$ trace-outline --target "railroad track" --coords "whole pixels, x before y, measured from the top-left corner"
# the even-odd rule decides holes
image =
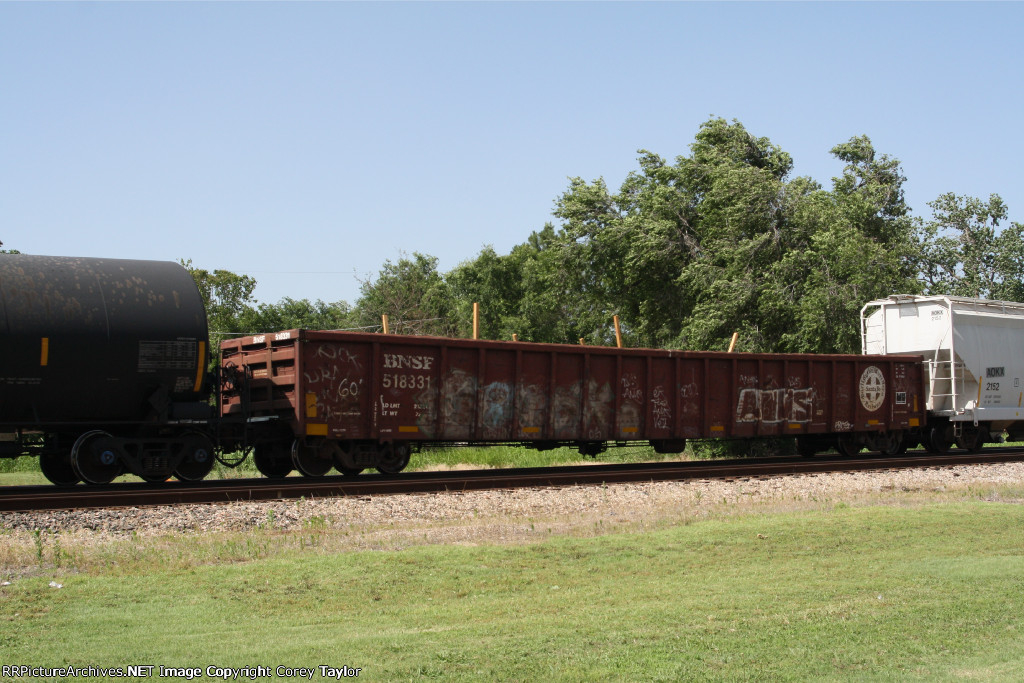
[[[46,486],[0,487],[0,512],[151,506],[242,501],[443,492],[506,488],[549,487],[698,479],[720,479],[814,473],[931,467],[1024,461],[1024,449],[987,449],[979,454],[966,453],[905,455],[894,457],[818,457],[808,459],[789,457],[712,461],[697,461],[619,465],[569,466],[516,469],[408,473],[400,475],[364,475],[356,477],[291,478],[272,480],[263,478],[153,484],[135,483],[61,488]]]

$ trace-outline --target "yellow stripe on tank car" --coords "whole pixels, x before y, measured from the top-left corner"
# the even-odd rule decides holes
[[[48,366],[48,353],[49,341],[48,337],[41,337],[41,366]]]
[[[206,342],[202,341],[198,341],[198,356],[196,377],[194,385],[194,392],[198,392],[201,390],[202,384],[205,361]]]

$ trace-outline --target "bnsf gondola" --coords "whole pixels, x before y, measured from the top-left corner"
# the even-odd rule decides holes
[[[850,454],[866,448],[896,453],[925,421],[921,356],[750,354],[614,348],[336,332],[291,330],[222,342],[222,363],[244,369],[250,379],[245,392],[229,387],[220,400],[221,416],[257,419],[256,464],[267,475],[280,475],[296,468],[306,475],[322,475],[334,467],[346,474],[372,467],[384,472],[400,472],[416,447],[434,443],[521,444],[541,449],[570,445],[591,456],[611,445],[650,443],[658,453],[682,452],[687,439],[797,437],[801,451],[809,455],[835,446]]]

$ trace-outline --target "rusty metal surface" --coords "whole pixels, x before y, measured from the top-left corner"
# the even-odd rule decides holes
[[[171,399],[191,400],[200,395],[208,345],[207,322],[202,300],[189,272],[173,262],[0,254],[0,425],[29,426],[68,422],[87,423],[108,420],[140,420],[152,409],[147,400],[163,388]]]
[[[257,415],[275,415],[289,419],[297,433],[346,440],[478,442],[628,441],[720,437],[762,437],[911,428],[925,424],[920,357],[690,352],[293,330],[224,342],[224,360],[251,367],[253,374],[253,407]],[[227,397],[225,413],[240,412],[240,401]]]
[[[890,458],[872,457],[843,458],[837,456],[806,459],[794,458],[663,463],[631,465],[576,466],[506,470],[412,473],[400,475],[370,475],[347,477],[229,480],[160,484],[122,484],[99,487],[81,485],[62,489],[46,486],[0,488],[0,512],[112,507],[136,507],[241,501],[421,493],[531,487],[566,486],[760,476],[999,463],[1024,460],[1024,449],[988,449],[980,454],[955,453],[946,455],[916,454]]]

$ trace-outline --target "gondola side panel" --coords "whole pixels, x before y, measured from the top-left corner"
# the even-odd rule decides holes
[[[573,350],[552,352],[551,357],[554,366],[550,400],[551,410],[549,423],[552,428],[553,439],[564,440],[577,439],[583,433],[584,427],[583,423],[584,417],[583,407],[588,369],[584,355]]]
[[[555,357],[553,353],[527,349],[518,351],[518,369],[515,387],[515,413],[513,421],[515,438],[526,442],[553,439],[548,417],[550,412],[550,393],[552,364]]]
[[[647,375],[648,358],[641,356],[624,356],[621,361],[616,413],[617,438],[621,440],[634,440],[644,438],[658,438],[647,436],[646,420],[647,412],[646,397],[653,392],[649,387],[649,379]]]
[[[439,440],[448,438],[452,430],[461,433],[460,420],[468,419],[472,425],[472,406],[475,395],[475,362],[465,349],[459,349],[460,355],[453,354],[456,349],[427,343],[402,343],[389,340],[380,342],[374,368],[376,387],[373,410],[375,415],[377,436],[383,441],[408,440]],[[444,395],[447,387],[454,387],[457,379],[466,379],[469,383],[463,395],[461,385],[448,396]],[[468,408],[461,403],[446,406],[445,401],[452,396],[469,403]],[[465,418],[453,413],[456,409],[469,411],[471,417]],[[450,360],[455,355],[454,364]]]
[[[480,417],[479,437],[486,441],[510,441],[513,437],[513,425],[514,421],[516,352],[511,350],[497,350],[487,349],[483,380],[480,390],[480,406],[477,413]]]
[[[650,370],[646,385],[646,434],[649,439],[669,439],[677,436],[676,423],[678,414],[677,385],[675,371],[678,360],[672,357],[655,357],[650,358]]]
[[[371,343],[347,340],[319,339],[312,332],[311,337],[302,347],[302,410],[305,423],[303,433],[313,436],[326,436],[336,439],[368,439],[372,433],[372,396],[374,392],[371,377],[373,351]]]
[[[679,407],[676,437],[681,438],[704,438],[708,432],[708,420],[706,416],[707,404],[707,386],[708,360],[701,357],[687,356],[677,359],[678,378],[674,393],[677,398]]]
[[[610,355],[588,354],[588,371],[585,377],[584,428],[581,436],[587,440],[600,441],[612,440],[616,437],[614,433],[615,415],[616,358]]]

